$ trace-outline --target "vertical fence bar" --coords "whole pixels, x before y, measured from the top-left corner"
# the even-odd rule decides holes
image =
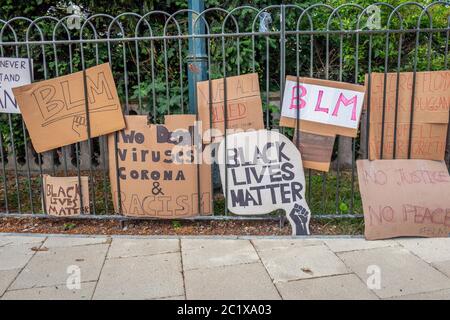
[[[3,145],[3,135],[4,134],[0,133],[0,155],[2,166],[2,177],[4,190],[5,200],[5,212],[8,213],[9,213],[8,197],[8,192],[7,175],[6,171],[5,162],[6,159],[4,154]]]

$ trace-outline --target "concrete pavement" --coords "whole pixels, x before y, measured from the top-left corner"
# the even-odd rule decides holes
[[[279,238],[257,237],[171,237],[91,236],[19,234],[0,234],[0,299],[7,299],[346,299],[450,299],[450,239],[400,239],[385,241],[366,241],[362,238],[340,237]]]

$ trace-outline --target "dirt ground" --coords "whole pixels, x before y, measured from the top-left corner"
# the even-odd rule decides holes
[[[122,223],[118,220],[70,219],[16,218],[4,217],[0,219],[0,232],[32,233],[89,234],[114,235],[118,234],[135,235],[262,235],[269,236],[286,235],[290,235],[292,231],[288,222],[281,229],[278,221],[196,221],[174,220],[129,220]],[[310,227],[311,234],[323,235],[352,234],[362,234],[363,230],[363,223],[361,219],[346,219],[334,220],[325,219],[321,220],[311,220]]]

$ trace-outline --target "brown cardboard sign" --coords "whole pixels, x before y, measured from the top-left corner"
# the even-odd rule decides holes
[[[413,72],[400,72],[398,80],[399,91],[397,97],[397,73],[388,73],[386,77],[386,97],[384,97],[384,73],[371,73],[370,91],[370,103],[369,156],[371,160],[381,158],[381,141],[383,136],[383,159],[394,159],[394,137],[395,139],[395,158],[400,159],[408,158],[412,93],[413,81]],[[430,72],[416,72],[414,109],[411,142],[411,159],[443,160],[445,153],[450,103],[450,71],[434,71]],[[383,101],[385,101],[384,118],[384,133],[383,130]],[[368,87],[368,75],[366,75],[366,84]]]
[[[287,76],[280,119],[280,126],[289,127],[300,129],[305,132],[331,136],[340,135],[352,137],[357,137],[359,122],[364,100],[365,86],[342,82],[310,78]],[[300,123],[297,128],[297,121]]]
[[[450,178],[444,161],[420,160],[357,160],[357,166],[359,185],[364,210],[365,230],[366,239],[371,240],[405,236],[438,237],[448,237],[450,233]]]
[[[81,176],[79,181],[78,177],[55,177],[48,175],[43,175],[43,181],[45,193],[45,205],[47,214],[54,216],[74,216],[82,214],[90,214],[88,176]],[[81,199],[83,203],[83,208],[81,208]],[[81,179],[81,189],[79,183]]]
[[[243,75],[230,77],[226,77],[227,123],[227,130],[232,131],[239,131],[264,129],[262,106],[258,77],[258,73],[252,73]],[[203,141],[208,144],[210,141],[223,136],[225,127],[225,89],[224,78],[207,81],[197,82],[197,95],[199,120],[202,121],[203,135]],[[218,132],[206,132],[211,128]]]
[[[302,156],[303,166],[305,168],[312,169],[320,171],[328,172],[329,170],[335,139],[335,136],[331,136],[315,134],[301,131],[297,131],[294,135],[293,141],[299,150]],[[297,133],[298,135],[298,141],[297,138]]]
[[[210,214],[212,210],[211,167],[207,164],[196,164],[201,162],[196,145],[202,145],[198,130],[195,125],[196,115],[170,115],[165,117],[165,124],[156,125],[148,123],[147,116],[126,116],[126,129],[108,136],[110,176],[114,207],[116,212],[120,212],[127,216],[143,216],[163,218],[170,218],[185,217]],[[114,142],[117,141],[117,155]],[[119,207],[119,189],[121,206]]]
[[[116,131],[124,128],[125,124],[111,69],[108,62],[85,70],[86,76],[85,84],[82,71],[59,77],[19,87],[13,88],[14,95],[19,105],[26,125],[30,135],[33,146],[37,152],[42,152],[88,139],[86,110],[85,87],[88,94],[88,103],[90,130],[91,137],[95,137]]]

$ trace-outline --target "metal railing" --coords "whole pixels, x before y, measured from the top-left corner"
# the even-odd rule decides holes
[[[220,8],[209,8],[200,13],[190,10],[180,10],[171,14],[159,10],[144,14],[126,13],[115,16],[95,14],[81,20],[79,28],[72,28],[73,16],[61,17],[43,16],[33,20],[22,16],[0,21],[0,52],[2,56],[33,58],[33,82],[78,71],[105,62],[110,62],[125,114],[147,114],[152,123],[160,123],[164,114],[196,112],[195,82],[253,72],[259,73],[266,128],[277,128],[286,75],[303,76],[364,84],[365,73],[434,70],[448,70],[448,54],[450,23],[450,2],[438,1],[430,4],[406,2],[396,7],[386,3],[379,3],[366,7],[355,4],[345,4],[335,8],[324,4],[318,4],[307,7],[291,4],[270,6],[265,8],[243,6],[228,10]],[[42,206],[42,174],[62,175],[89,175],[91,183],[91,205],[93,216],[103,218],[123,217],[113,210],[108,173],[107,141],[105,136],[40,154],[34,151],[21,115],[0,114],[0,146],[1,172],[0,191],[0,216],[27,215],[46,216]],[[363,112],[358,138],[339,137],[334,150],[332,168],[329,173],[320,173],[309,169],[305,171],[307,185],[306,196],[314,217],[359,217],[363,213],[355,173],[355,159],[368,157],[368,118]],[[221,197],[222,191],[214,174],[215,186],[214,215],[197,219],[239,219],[229,213]],[[283,133],[291,137],[293,129],[279,128]]]

